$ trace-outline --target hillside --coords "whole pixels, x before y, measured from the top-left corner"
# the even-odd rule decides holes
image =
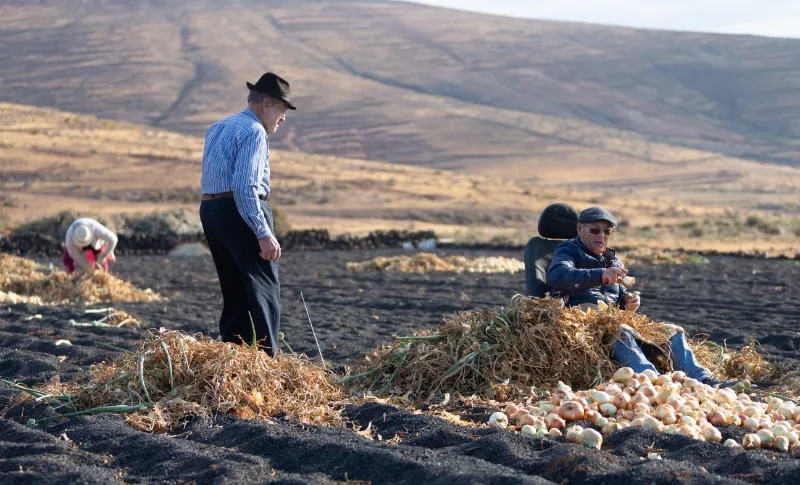
[[[497,17],[389,1],[173,0],[166,2],[91,0],[41,0],[34,6],[18,0],[0,5],[0,100],[57,108],[202,135],[211,122],[242,107],[246,94],[244,80],[254,81],[265,69],[275,70],[291,80],[300,107],[272,143],[287,150],[467,171],[562,183],[565,175],[552,167],[570,165],[572,179],[617,188],[619,173],[605,169],[605,162],[627,166],[622,184],[695,184],[696,178],[673,173],[675,165],[697,165],[703,182],[717,183],[728,164],[724,156],[798,166],[800,157],[800,40],[654,31]]]
[[[800,182],[788,167],[765,165],[727,158],[726,162],[744,171],[740,174],[749,184],[746,190],[733,183],[715,185],[714,192],[684,190],[673,194],[657,186],[636,190],[599,191],[590,184],[585,187],[553,187],[533,182],[386,163],[273,150],[271,156],[274,192],[272,202],[287,213],[294,229],[327,228],[334,234],[346,233],[363,234],[376,229],[434,229],[441,235],[467,240],[487,240],[495,237],[522,243],[535,234],[539,211],[554,201],[568,202],[579,209],[599,203],[613,210],[623,222],[621,243],[671,247],[735,250],[756,250],[793,255],[800,251],[800,218],[796,217],[798,193],[775,189]],[[35,107],[0,103],[0,229],[68,209],[87,215],[149,212],[177,208],[197,214],[203,139],[144,126]],[[697,176],[686,171],[686,180]]]

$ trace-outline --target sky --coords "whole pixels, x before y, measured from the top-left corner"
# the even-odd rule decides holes
[[[800,38],[800,0],[492,0],[418,0],[415,2],[472,11],[527,18],[574,21],[623,26],[690,31],[763,35],[767,36]]]

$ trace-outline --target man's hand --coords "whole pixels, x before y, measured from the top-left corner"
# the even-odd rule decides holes
[[[627,275],[627,270],[623,268],[612,267],[605,270],[602,275],[602,280],[603,284],[614,284],[619,283],[621,279]]]
[[[631,293],[626,293],[625,295],[624,308],[627,310],[636,311],[640,306],[641,301],[639,295]]]
[[[281,254],[281,249],[279,244],[277,240],[274,235],[270,235],[266,237],[258,240],[259,244],[260,251],[260,255],[263,259],[271,261],[276,261],[280,258]]]

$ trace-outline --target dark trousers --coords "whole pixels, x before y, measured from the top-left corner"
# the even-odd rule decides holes
[[[217,271],[223,296],[223,309],[219,324],[222,341],[251,344],[253,338],[249,312],[252,317],[257,339],[271,357],[278,347],[277,339],[280,323],[280,284],[278,274],[278,263],[261,259],[257,237],[241,217],[232,197],[201,201],[200,215],[203,228]],[[267,202],[260,201],[262,210],[272,231],[273,227],[272,209]]]

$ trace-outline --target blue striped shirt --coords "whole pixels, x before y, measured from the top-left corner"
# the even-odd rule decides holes
[[[249,108],[213,124],[206,134],[202,166],[201,189],[203,194],[213,194],[232,191],[237,208],[241,216],[258,238],[264,238],[271,234],[267,221],[261,210],[258,195],[270,195],[269,142],[267,133],[257,116]]]

